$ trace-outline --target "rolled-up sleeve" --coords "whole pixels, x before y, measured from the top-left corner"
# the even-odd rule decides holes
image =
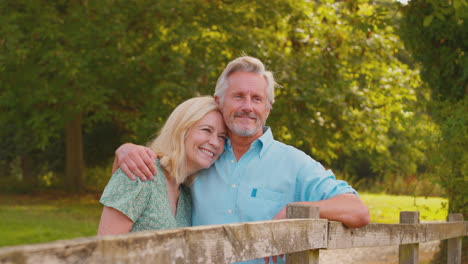
[[[150,189],[147,182],[143,182],[138,179],[134,181],[130,180],[122,170],[118,169],[112,176],[101,197],[100,201],[103,205],[114,208],[129,217],[134,223],[141,216],[147,205],[151,195]]]
[[[311,159],[303,163],[304,165],[297,176],[296,187],[296,201],[315,201],[328,199],[340,194],[351,193],[358,195],[356,191],[346,182],[341,180],[337,180],[331,170],[326,170],[320,163]]]

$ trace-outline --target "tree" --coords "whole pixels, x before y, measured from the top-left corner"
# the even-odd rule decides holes
[[[465,112],[468,108],[468,28],[466,24],[468,20],[468,2],[461,0],[446,1],[422,0],[413,0],[406,6],[402,7],[403,18],[400,31],[405,44],[422,67],[421,77],[432,90],[430,112],[433,118],[440,128],[441,133],[439,137],[435,139],[436,144],[431,156],[432,169],[437,179],[446,190],[449,202],[449,212],[463,213],[466,220],[468,213],[468,208],[465,203],[468,196],[468,184],[466,180],[468,176],[468,154],[466,150],[468,145],[468,116]],[[464,254],[463,258],[466,263],[467,255],[467,250],[463,250]],[[467,239],[464,239],[464,248],[466,248]]]
[[[131,59],[137,54],[124,53],[124,49],[133,44],[125,36],[139,30],[132,22],[137,21],[140,10],[138,6],[123,6],[123,1],[108,1],[109,3],[94,3],[71,1],[17,1],[4,3],[0,10],[2,16],[1,66],[1,108],[8,112],[1,117],[2,127],[7,127],[4,131],[6,143],[15,146],[9,149],[8,156],[30,157],[37,150],[44,151],[65,134],[66,158],[65,188],[76,191],[83,189],[83,158],[82,141],[83,127],[90,129],[100,120],[113,119],[124,122],[128,117],[121,114],[138,108],[138,103],[146,98],[141,87],[135,86],[126,87],[121,85],[122,77],[135,80],[144,67],[138,66],[139,62]],[[128,88],[133,89],[129,92],[135,95],[135,101],[125,102]]]
[[[58,160],[69,160],[67,172],[79,172],[84,160],[79,150],[84,144],[77,139],[84,134],[85,141],[109,126],[119,131],[96,145],[121,140],[144,143],[176,105],[189,97],[213,93],[215,82],[225,65],[234,58],[244,53],[258,57],[273,71],[282,87],[277,90],[278,100],[267,123],[274,127],[275,138],[298,147],[329,166],[351,175],[383,177],[387,174],[412,175],[424,160],[422,154],[426,148],[418,137],[429,123],[419,113],[419,105],[427,92],[415,89],[421,84],[417,71],[404,62],[405,53],[393,26],[392,10],[395,3],[368,0],[350,1],[306,1],[284,0],[260,1],[138,1],[106,0],[98,3],[86,1],[19,1],[7,3],[0,7],[0,83],[2,90],[0,100],[0,126],[7,128],[0,132],[3,155],[9,159],[20,156],[35,157],[35,169],[39,163],[46,167]],[[69,187],[81,185],[78,173],[70,178]],[[90,147],[87,142],[82,152],[89,158]],[[55,151],[62,144],[70,150]],[[27,137],[32,131],[36,134],[34,138]],[[369,175],[358,175],[365,170]]]
[[[466,150],[468,143],[468,138],[466,134],[468,124],[466,112],[468,105],[467,95],[468,91],[468,59],[466,55],[468,51],[468,29],[465,22],[468,17],[468,5],[463,1],[444,1],[414,0],[402,8],[403,18],[400,31],[405,44],[412,53],[415,59],[421,63],[422,68],[421,75],[432,91],[432,102],[430,110],[434,119],[439,125],[442,133],[434,161],[436,161],[434,168],[439,175],[442,182],[447,189],[450,204],[448,209],[452,212],[463,212],[466,218],[468,213],[465,200],[468,188],[466,184],[468,157]]]
[[[286,28],[287,41],[281,44],[287,54],[277,64],[287,69],[281,72],[280,79],[283,86],[278,93],[279,99],[272,112],[274,125],[281,139],[306,151],[329,166],[360,178],[371,177],[389,177],[389,175],[413,175],[424,161],[425,146],[420,137],[428,123],[421,115],[420,107],[427,93],[423,90],[416,90],[421,84],[417,69],[412,68],[404,62],[405,51],[393,26],[394,4],[380,5],[373,1],[317,1],[293,10],[288,17]]]

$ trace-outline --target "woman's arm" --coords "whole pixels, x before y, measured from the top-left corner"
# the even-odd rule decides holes
[[[131,229],[134,223],[131,219],[119,211],[111,207],[104,206],[99,226],[98,233],[99,236],[106,235],[121,234],[130,232]]]

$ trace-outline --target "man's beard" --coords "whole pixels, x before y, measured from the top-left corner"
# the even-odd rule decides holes
[[[256,115],[252,113],[239,112],[235,112],[233,116],[228,118],[230,119],[226,123],[227,127],[231,130],[231,132],[238,136],[243,137],[249,137],[254,135],[263,128],[264,124],[264,122]],[[243,117],[241,116],[246,116],[250,118],[254,118],[255,120],[255,126],[251,127],[244,127],[240,124],[234,121],[238,117]]]

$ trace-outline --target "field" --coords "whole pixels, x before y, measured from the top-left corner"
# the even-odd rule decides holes
[[[400,196],[380,194],[376,194],[360,193],[361,198],[369,208],[371,216],[371,222],[376,223],[399,223],[399,211],[420,211],[420,221],[446,221],[448,204],[447,199],[438,197],[424,197],[404,196]]]
[[[96,235],[97,229],[102,208],[98,201],[100,194],[73,196],[61,194],[35,195],[8,195],[0,194],[0,246],[6,246],[36,243]],[[430,197],[431,198],[404,196],[393,196],[382,194],[374,194],[362,193],[361,197],[368,206],[371,213],[371,221],[375,223],[399,223],[399,211],[421,211],[421,220],[440,221],[445,220],[447,214],[446,199]]]
[[[102,207],[98,202],[98,198],[94,196],[88,195],[80,197],[68,196],[62,196],[59,198],[49,195],[32,196],[16,195],[0,195],[0,246],[37,243],[62,239],[90,236],[96,235]]]

